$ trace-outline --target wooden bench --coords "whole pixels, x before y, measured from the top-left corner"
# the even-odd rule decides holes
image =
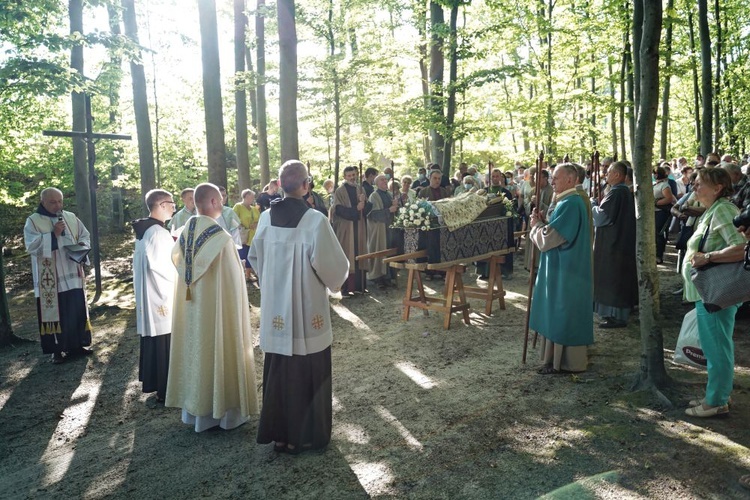
[[[364,254],[359,255],[354,258],[357,262],[369,260],[369,259],[384,258],[390,257],[395,255],[399,252],[397,248],[391,248],[380,251]],[[394,283],[397,289],[398,288],[397,273],[394,277]],[[367,279],[364,276],[363,279]]]

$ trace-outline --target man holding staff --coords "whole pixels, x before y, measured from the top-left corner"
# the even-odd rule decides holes
[[[341,290],[343,296],[351,296],[355,290],[364,291],[365,285],[361,271],[369,271],[366,263],[356,262],[356,256],[367,252],[367,234],[365,218],[373,206],[368,202],[364,189],[356,183],[358,173],[357,167],[349,166],[344,169],[344,176],[345,182],[334,193],[332,224],[335,234],[349,261],[349,275]]]
[[[548,223],[543,220],[538,209],[534,209],[531,215],[530,241],[538,247],[541,252],[539,270],[532,296],[530,326],[544,337],[541,354],[544,365],[537,373],[544,374],[585,371],[587,367],[587,346],[593,343],[593,316],[591,310],[593,299],[591,225],[583,199],[576,192],[578,174],[574,164],[564,164],[557,167],[552,177],[552,185],[557,198],[557,203]]]

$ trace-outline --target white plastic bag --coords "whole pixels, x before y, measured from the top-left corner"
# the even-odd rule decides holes
[[[688,365],[699,368],[706,368],[706,360],[701,347],[698,331],[697,316],[696,309],[692,309],[685,316],[683,320],[680,332],[674,352],[674,362]]]

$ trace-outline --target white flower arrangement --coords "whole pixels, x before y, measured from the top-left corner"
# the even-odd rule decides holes
[[[431,228],[431,218],[433,215],[433,207],[427,200],[419,200],[415,202],[400,208],[398,213],[394,220],[392,227],[399,228],[412,228],[425,231]]]
[[[517,215],[513,201],[513,200],[509,199],[505,196],[502,202],[504,206],[506,211],[506,215],[516,217]]]

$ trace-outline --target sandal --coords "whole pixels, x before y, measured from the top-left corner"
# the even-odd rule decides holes
[[[559,370],[554,369],[552,365],[546,365],[536,371],[538,372],[536,373],[543,375],[555,374],[559,374],[562,372]]]
[[[717,417],[725,417],[729,415],[729,410],[728,405],[725,405],[707,408],[702,404],[701,405],[689,408],[685,410],[685,414],[689,416],[702,418]]]
[[[275,442],[274,444],[273,451],[279,453],[283,453],[287,451],[287,446],[285,443]]]
[[[705,398],[703,399],[696,399],[689,401],[688,406],[690,407],[694,407],[699,406],[705,403]],[[727,406],[731,406],[733,402],[731,397],[729,397],[727,402]]]

